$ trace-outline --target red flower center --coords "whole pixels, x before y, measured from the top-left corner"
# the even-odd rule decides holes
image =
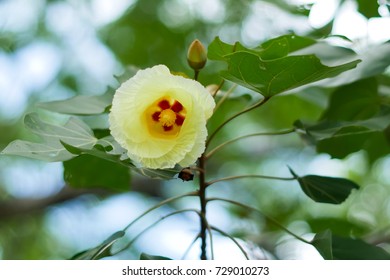
[[[179,131],[185,120],[186,116],[186,111],[183,105],[178,101],[169,97],[165,97],[160,99],[146,110],[147,124],[148,122],[149,129],[155,136],[157,132],[159,136],[176,135]]]

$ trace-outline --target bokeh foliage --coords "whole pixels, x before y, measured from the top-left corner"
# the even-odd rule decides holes
[[[308,29],[304,36],[322,37],[318,40],[301,38],[295,45],[296,35],[288,35],[262,45],[265,40],[293,31],[269,27],[271,33],[249,42],[252,46],[234,45],[235,41],[246,41],[242,30],[256,2],[271,6],[281,13],[288,13],[291,18],[306,19],[311,6],[295,6],[283,1],[219,1],[221,15],[213,18],[202,16],[201,8],[194,4],[187,6],[179,1],[138,0],[134,2],[120,18],[96,29],[96,36],[113,55],[119,64],[117,76],[129,66],[141,68],[164,63],[174,71],[192,74],[186,63],[185,49],[195,37],[209,45],[209,59],[214,60],[228,60],[230,68],[226,69],[224,62],[210,61],[200,76],[202,84],[217,83],[223,78],[241,84],[221,106],[209,124],[210,131],[214,131],[218,125],[236,112],[259,100],[261,94],[266,97],[274,96],[264,107],[242,116],[220,131],[213,141],[210,150],[225,141],[246,133],[295,129],[297,133],[281,136],[249,138],[225,148],[211,158],[208,165],[210,178],[253,173],[281,176],[291,176],[287,163],[299,174],[307,172],[306,166],[320,157],[327,163],[325,167],[344,162],[344,175],[363,187],[340,206],[320,205],[303,196],[296,182],[279,183],[249,179],[229,184],[216,185],[214,192],[237,198],[245,204],[254,205],[279,223],[288,226],[300,221],[302,226],[297,231],[308,236],[317,232],[312,242],[324,258],[360,258],[352,254],[335,254],[336,246],[356,247],[375,256],[388,256],[366,246],[366,242],[388,249],[388,200],[390,181],[375,173],[383,171],[390,150],[389,83],[388,69],[390,53],[389,43],[368,47],[358,52],[344,47],[331,45],[323,38],[329,34],[332,22],[322,30]],[[106,187],[110,194],[91,192],[94,197],[105,199],[118,191],[144,192],[146,199],[155,194],[136,186],[125,166],[133,168],[132,164],[107,155],[111,148],[105,140],[108,135],[104,120],[99,120],[91,129],[82,123],[76,123],[85,137],[58,145],[58,141],[44,144],[61,150],[54,156],[64,160],[72,159],[64,163],[64,182],[74,188],[87,188]],[[68,248],[49,234],[43,222],[51,207],[46,207],[35,212],[1,217],[5,221],[0,228],[0,245],[3,259],[69,258],[77,252],[75,248]],[[247,240],[268,251],[271,257],[284,257],[278,244],[287,237],[285,231],[264,217],[254,217],[251,212],[232,206],[225,208],[232,221],[226,230],[234,236]],[[62,113],[94,115],[106,112],[113,90],[98,92],[85,103],[83,74],[67,66],[66,61],[56,78],[58,88],[64,87],[77,97],[67,104],[51,102],[41,103],[40,108]],[[66,40],[51,30],[44,18],[46,9],[60,1],[43,1],[36,25],[24,33],[8,32],[1,36],[1,49],[10,55],[40,39],[50,42],[63,52],[67,51]],[[1,149],[12,140],[31,138],[30,134],[23,129],[21,117],[12,123],[2,121]],[[64,125],[41,126],[44,122],[34,114],[26,114],[25,121],[35,133],[59,135],[70,125],[75,124],[73,118]],[[378,16],[378,4],[374,1],[357,1],[359,11],[368,18]],[[334,78],[303,87],[309,74],[317,72],[310,82],[341,73],[348,68],[355,68]],[[181,192],[179,188],[194,188],[185,183],[178,186],[157,194],[162,199]],[[0,188],[3,206],[16,199]],[[274,76],[293,65],[280,84],[274,81]],[[252,57],[264,59],[264,70],[253,64]],[[303,59],[298,60],[277,60],[291,53]],[[268,78],[265,69],[272,67],[279,72]],[[233,84],[227,81],[222,88],[223,92],[229,91]],[[148,173],[152,170],[134,170],[131,175],[137,177],[137,173]],[[41,100],[40,93],[34,93],[30,101]],[[73,104],[87,104],[79,113]],[[302,176],[299,180],[304,191],[303,181],[315,178]],[[304,77],[293,76],[301,70],[308,72]],[[103,171],[96,176],[96,170],[108,170],[110,175],[105,177]],[[215,44],[222,45],[222,51],[216,52]],[[41,112],[44,118],[53,118],[47,113]],[[28,152],[37,147],[24,146]],[[90,116],[82,119],[90,125]],[[290,46],[286,54],[283,43]],[[76,199],[74,203],[91,203]],[[283,88],[271,88],[271,82],[278,86]],[[17,142],[19,151],[24,142]],[[169,177],[175,173],[168,172],[164,177]],[[153,187],[156,181],[147,181]],[[17,223],[20,216],[24,223]],[[376,202],[377,208],[369,207]],[[291,83],[286,85],[286,77]],[[214,38],[219,35],[223,40]]]

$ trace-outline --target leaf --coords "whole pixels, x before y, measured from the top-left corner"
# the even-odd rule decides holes
[[[168,180],[174,178],[175,175],[179,173],[182,168],[178,166],[172,169],[151,169],[140,167],[136,167],[126,155],[113,153],[117,150],[115,150],[107,152],[102,148],[98,149],[99,145],[95,145],[92,149],[82,149],[71,146],[66,143],[62,142],[62,143],[67,150],[73,154],[78,155],[87,154],[85,155],[90,155],[109,161],[126,166],[136,172],[146,177],[154,179],[161,179]],[[116,145],[113,142],[112,145]]]
[[[293,175],[298,181],[304,193],[309,197],[316,202],[328,203],[335,204],[339,204],[345,201],[351,193],[353,189],[359,189],[359,185],[349,180],[344,178],[334,177],[329,177],[313,175],[308,175],[301,177],[297,176],[290,168],[290,171]]]
[[[150,255],[145,253],[141,253],[140,258],[140,260],[172,260],[172,259],[162,256]]]
[[[332,45],[325,40],[322,40],[301,49],[299,49],[293,52],[292,55],[309,55],[313,54],[319,58],[322,62],[328,65],[335,65],[340,64],[356,59],[357,54],[352,50],[348,48]],[[348,41],[344,36],[341,40]],[[334,37],[336,36],[331,36]]]
[[[226,55],[234,52],[236,47],[233,45],[228,44],[221,41],[219,37],[217,37],[209,44],[207,52],[208,59],[213,60],[218,60],[223,61],[225,60],[224,56]]]
[[[257,54],[264,60],[270,60],[284,57],[291,53],[301,49],[303,49],[316,43],[314,39],[302,37],[292,34],[286,35],[275,38],[265,42],[260,46],[261,50]]]
[[[332,238],[332,246],[333,256],[335,260],[390,260],[390,254],[383,249],[379,247],[369,244],[360,239],[355,239],[333,235]]]
[[[113,234],[108,238],[100,245],[91,249],[81,252],[75,255],[70,259],[75,260],[89,260],[100,259],[107,256],[111,256],[110,249],[111,247],[114,243],[125,235],[125,231],[118,231]]]
[[[46,102],[37,104],[38,107],[51,111],[64,114],[81,115],[95,115],[104,113],[108,111],[108,109],[112,102],[114,91],[111,89],[102,95],[88,96],[76,96],[72,98],[65,100]]]
[[[42,143],[38,143],[20,140],[16,140],[10,143],[2,152],[2,154],[15,155],[36,159],[47,161],[61,161],[68,160],[74,157],[74,155],[65,149],[60,141],[63,141],[75,147],[89,149],[93,147],[98,140],[94,137],[93,132],[86,124],[79,119],[72,117],[63,125],[55,125],[42,121],[36,113],[26,115],[24,120],[25,126],[35,134],[42,138]]]
[[[126,158],[122,159],[122,155],[120,154],[114,153],[115,151],[114,150],[106,151],[107,147],[104,147],[100,145],[96,145],[91,149],[86,149],[78,148],[61,141],[61,144],[71,153],[75,155],[89,155],[106,160],[107,161],[112,161],[110,162],[121,164],[128,167],[134,167],[130,159]],[[101,140],[100,138],[99,141]]]
[[[175,168],[171,169],[151,169],[139,167],[138,168],[134,168],[133,170],[142,175],[153,179],[162,179],[166,180],[173,179],[175,175],[179,173],[179,172],[183,169],[177,166]]]
[[[341,87],[334,91],[330,97],[330,101],[327,110],[324,112],[323,119],[339,121],[353,121],[367,119],[374,116],[375,114],[379,112],[380,106],[380,98],[378,94],[378,86],[375,78],[370,78],[368,79],[360,80],[354,83]]]
[[[262,58],[264,60],[274,59],[284,57],[291,53],[314,44],[316,41],[312,39],[298,36],[293,34],[278,37],[265,42],[256,48],[252,49],[249,49],[243,46],[238,42],[233,45],[222,42],[218,36],[211,43],[208,48],[208,58],[212,60],[217,60],[224,61],[227,59],[225,57],[237,51],[243,51],[255,54]]]
[[[368,18],[375,17],[380,17],[379,10],[379,1],[360,0],[357,0],[358,6],[358,11],[366,17]]]
[[[361,224],[352,222],[343,217],[318,217],[314,218],[310,218],[306,220],[313,232],[320,232],[324,231],[328,229],[333,233],[340,236],[360,236],[369,232],[369,229],[365,226]]]
[[[363,127],[345,127],[347,128],[342,128],[332,137],[321,140],[317,142],[317,152],[330,154],[334,158],[344,158],[350,154],[364,149],[368,154],[369,160],[372,162],[381,157],[387,155],[390,151],[390,146],[386,139],[384,132],[370,130]]]
[[[333,259],[332,246],[332,233],[330,230],[326,230],[326,231],[316,234],[311,243],[317,250],[325,260],[331,260]]]
[[[209,46],[209,59],[226,61],[228,65],[226,70],[220,73],[225,78],[240,85],[260,93],[266,97],[273,96],[294,88],[308,84],[327,78],[333,77],[343,72],[354,68],[360,61],[358,60],[331,67],[323,65],[315,55],[293,55],[288,56],[290,53],[312,45],[315,41],[310,39],[293,35],[289,35],[273,39],[254,49],[248,49],[237,43],[233,46],[225,43],[216,38]]]
[[[316,234],[314,238],[311,243],[319,252],[325,259],[330,260],[334,259],[335,260],[390,260],[390,254],[383,249],[379,247],[369,244],[360,239],[354,239],[347,237],[342,237],[332,234],[331,230],[326,230],[326,231]]]
[[[253,54],[242,52],[236,52],[226,57],[228,58],[229,67],[227,71],[222,72],[222,76],[227,79],[240,85],[260,93],[266,97],[273,96],[289,90],[327,78],[335,76],[343,72],[354,68],[359,62],[358,60],[334,67],[329,67],[322,64],[318,58],[313,55],[299,56],[290,56],[274,60],[266,61],[262,61],[261,58]]]
[[[351,153],[363,150],[367,151],[369,158],[372,162],[378,158],[384,156],[390,152],[390,145],[387,138],[387,130],[390,124],[390,107],[382,106],[380,112],[373,117],[365,120],[351,121],[335,121],[325,120],[313,125],[305,124],[300,121],[296,121],[294,125],[297,127],[297,132],[301,134],[306,141],[317,146],[317,151],[327,153],[336,158],[343,158]]]
[[[66,183],[75,188],[94,188],[99,187],[117,191],[130,191],[130,173],[128,168],[118,163],[113,163],[97,157],[89,155],[82,155],[63,163],[64,169],[64,179]]]
[[[372,132],[381,132],[385,130],[390,123],[390,107],[382,106],[381,111],[373,117],[366,120],[350,121],[331,121],[327,120],[319,122],[315,124],[308,124],[301,121],[296,121],[294,124],[299,130],[300,133],[304,133],[313,137],[317,141],[325,139],[337,135],[337,137],[353,134],[354,127],[361,129],[357,129],[357,134],[361,134],[361,131],[365,129]],[[341,131],[346,128],[353,128],[350,130]]]

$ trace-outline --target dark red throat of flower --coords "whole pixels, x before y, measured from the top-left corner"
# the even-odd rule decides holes
[[[156,122],[160,122],[165,132],[166,131],[171,131],[175,126],[182,126],[185,120],[185,114],[183,105],[178,101],[176,100],[172,103],[165,99],[164,99],[157,103],[159,110],[153,113],[151,117]]]

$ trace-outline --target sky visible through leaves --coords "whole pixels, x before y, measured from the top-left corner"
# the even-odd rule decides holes
[[[107,86],[116,87],[117,83],[114,76],[120,74],[132,59],[138,68],[166,62],[184,72],[186,46],[197,36],[209,45],[217,34],[224,41],[231,43],[238,40],[248,47],[252,47],[267,39],[294,31],[299,34],[309,32],[314,28],[322,28],[335,17],[332,33],[345,36],[354,41],[354,49],[361,50],[372,44],[382,43],[390,39],[390,20],[388,12],[380,8],[381,16],[368,19],[356,11],[356,2],[348,1],[336,9],[339,0],[317,1],[308,17],[294,15],[267,1],[254,1],[248,11],[234,19],[228,5],[219,0],[180,0],[161,1],[157,8],[149,10],[156,26],[173,37],[166,39],[157,38],[153,42],[153,33],[141,37],[134,29],[142,27],[136,25],[128,27],[121,20],[127,9],[131,10],[137,7],[138,1],[132,0],[107,1],[103,0],[75,1],[14,0],[0,2],[0,100],[1,150],[12,140],[18,138],[29,139],[33,137],[22,126],[23,116],[35,110],[35,103],[65,99],[77,94],[92,95],[106,93]],[[0,233],[0,257],[29,258],[65,258],[76,252],[93,246],[126,224],[154,202],[154,198],[146,199],[143,194],[134,192],[130,194],[115,195],[98,202],[98,198],[92,196],[46,210],[37,221],[27,223],[32,231],[43,234],[48,243],[59,244],[61,248],[51,253],[38,251],[16,254],[5,253],[8,247],[2,244],[14,242],[9,232],[17,235],[11,224]],[[59,163],[44,163],[20,158],[2,157],[0,161],[0,198],[39,198],[54,194],[61,189],[64,183],[62,176],[63,166]],[[300,153],[287,146],[268,159],[259,167],[249,166],[249,170],[278,175],[290,174],[284,162],[293,155],[300,156],[291,162],[301,173],[340,176],[364,177],[368,169],[364,156],[360,153],[354,154],[343,160],[330,160],[326,154],[316,155],[306,148]],[[158,230],[162,241],[157,244],[152,242],[156,230],[146,234],[140,242],[143,251],[153,254],[164,252],[171,257],[180,258],[186,245],[177,246],[176,240],[182,240],[183,244],[190,244],[197,227],[197,217],[189,214],[186,218],[168,219]],[[367,214],[362,211],[347,212],[347,207],[336,208],[321,206],[311,208],[312,216],[321,217],[322,212],[348,217],[352,221],[361,219],[373,227],[384,224],[388,214],[375,218],[375,213],[382,211],[374,205]],[[284,258],[320,258],[319,254],[311,247],[283,237],[277,249],[278,254]],[[240,228],[240,224],[231,225],[231,215],[223,205],[213,205],[208,212],[211,220],[218,220],[217,225],[222,228]],[[264,193],[280,192],[280,206],[285,202],[293,208],[299,192],[287,183],[280,183],[271,192],[269,184]],[[390,183],[389,175],[381,171],[390,169],[390,161],[388,157],[374,165],[372,175],[377,182]],[[228,248],[232,252],[229,257],[243,258],[239,250],[228,240],[217,236],[214,241],[216,248]],[[308,231],[308,223],[299,220],[288,225],[298,233]],[[252,128],[248,117],[248,122],[226,132],[225,136],[233,136],[238,131],[245,132]],[[176,189],[181,188],[180,181],[161,186],[166,195],[174,195]],[[255,140],[249,140],[237,145],[241,151],[251,152]],[[174,49],[181,50],[183,57],[167,57],[163,55],[166,47],[172,54]],[[227,161],[220,168],[220,173],[228,173],[235,167]],[[323,100],[307,96],[307,101],[292,100],[292,102],[315,102],[321,108]],[[197,259],[199,254],[197,245],[186,257]],[[133,56],[125,48],[132,44],[137,46],[137,54]],[[307,6],[310,1],[275,1]],[[320,114],[314,109],[303,113],[313,119]],[[371,200],[381,199],[380,194],[388,191],[384,188],[379,188],[379,192]],[[273,143],[268,139],[260,149],[272,147]],[[165,207],[154,218],[169,212],[169,208]],[[228,193],[234,192],[221,183],[221,188]],[[238,158],[233,149],[228,156],[233,159]],[[37,240],[31,251],[40,246],[42,241]],[[246,98],[242,88],[237,98]],[[122,45],[121,32],[128,35]],[[142,44],[156,44],[142,50]],[[280,116],[280,123],[292,117]],[[260,229],[254,224],[250,224],[254,232]],[[66,120],[62,115],[56,115],[59,121]],[[146,49],[150,52],[140,57],[140,53]],[[248,172],[247,166],[242,166],[240,171]],[[109,36],[111,28],[115,28],[116,33]],[[206,71],[205,80],[213,76]],[[292,189],[289,194],[283,193],[286,188]],[[276,22],[269,26],[270,20],[275,18]],[[218,254],[217,258],[222,259],[225,254]],[[264,207],[270,206],[263,200]],[[93,120],[85,119],[93,124]]]

